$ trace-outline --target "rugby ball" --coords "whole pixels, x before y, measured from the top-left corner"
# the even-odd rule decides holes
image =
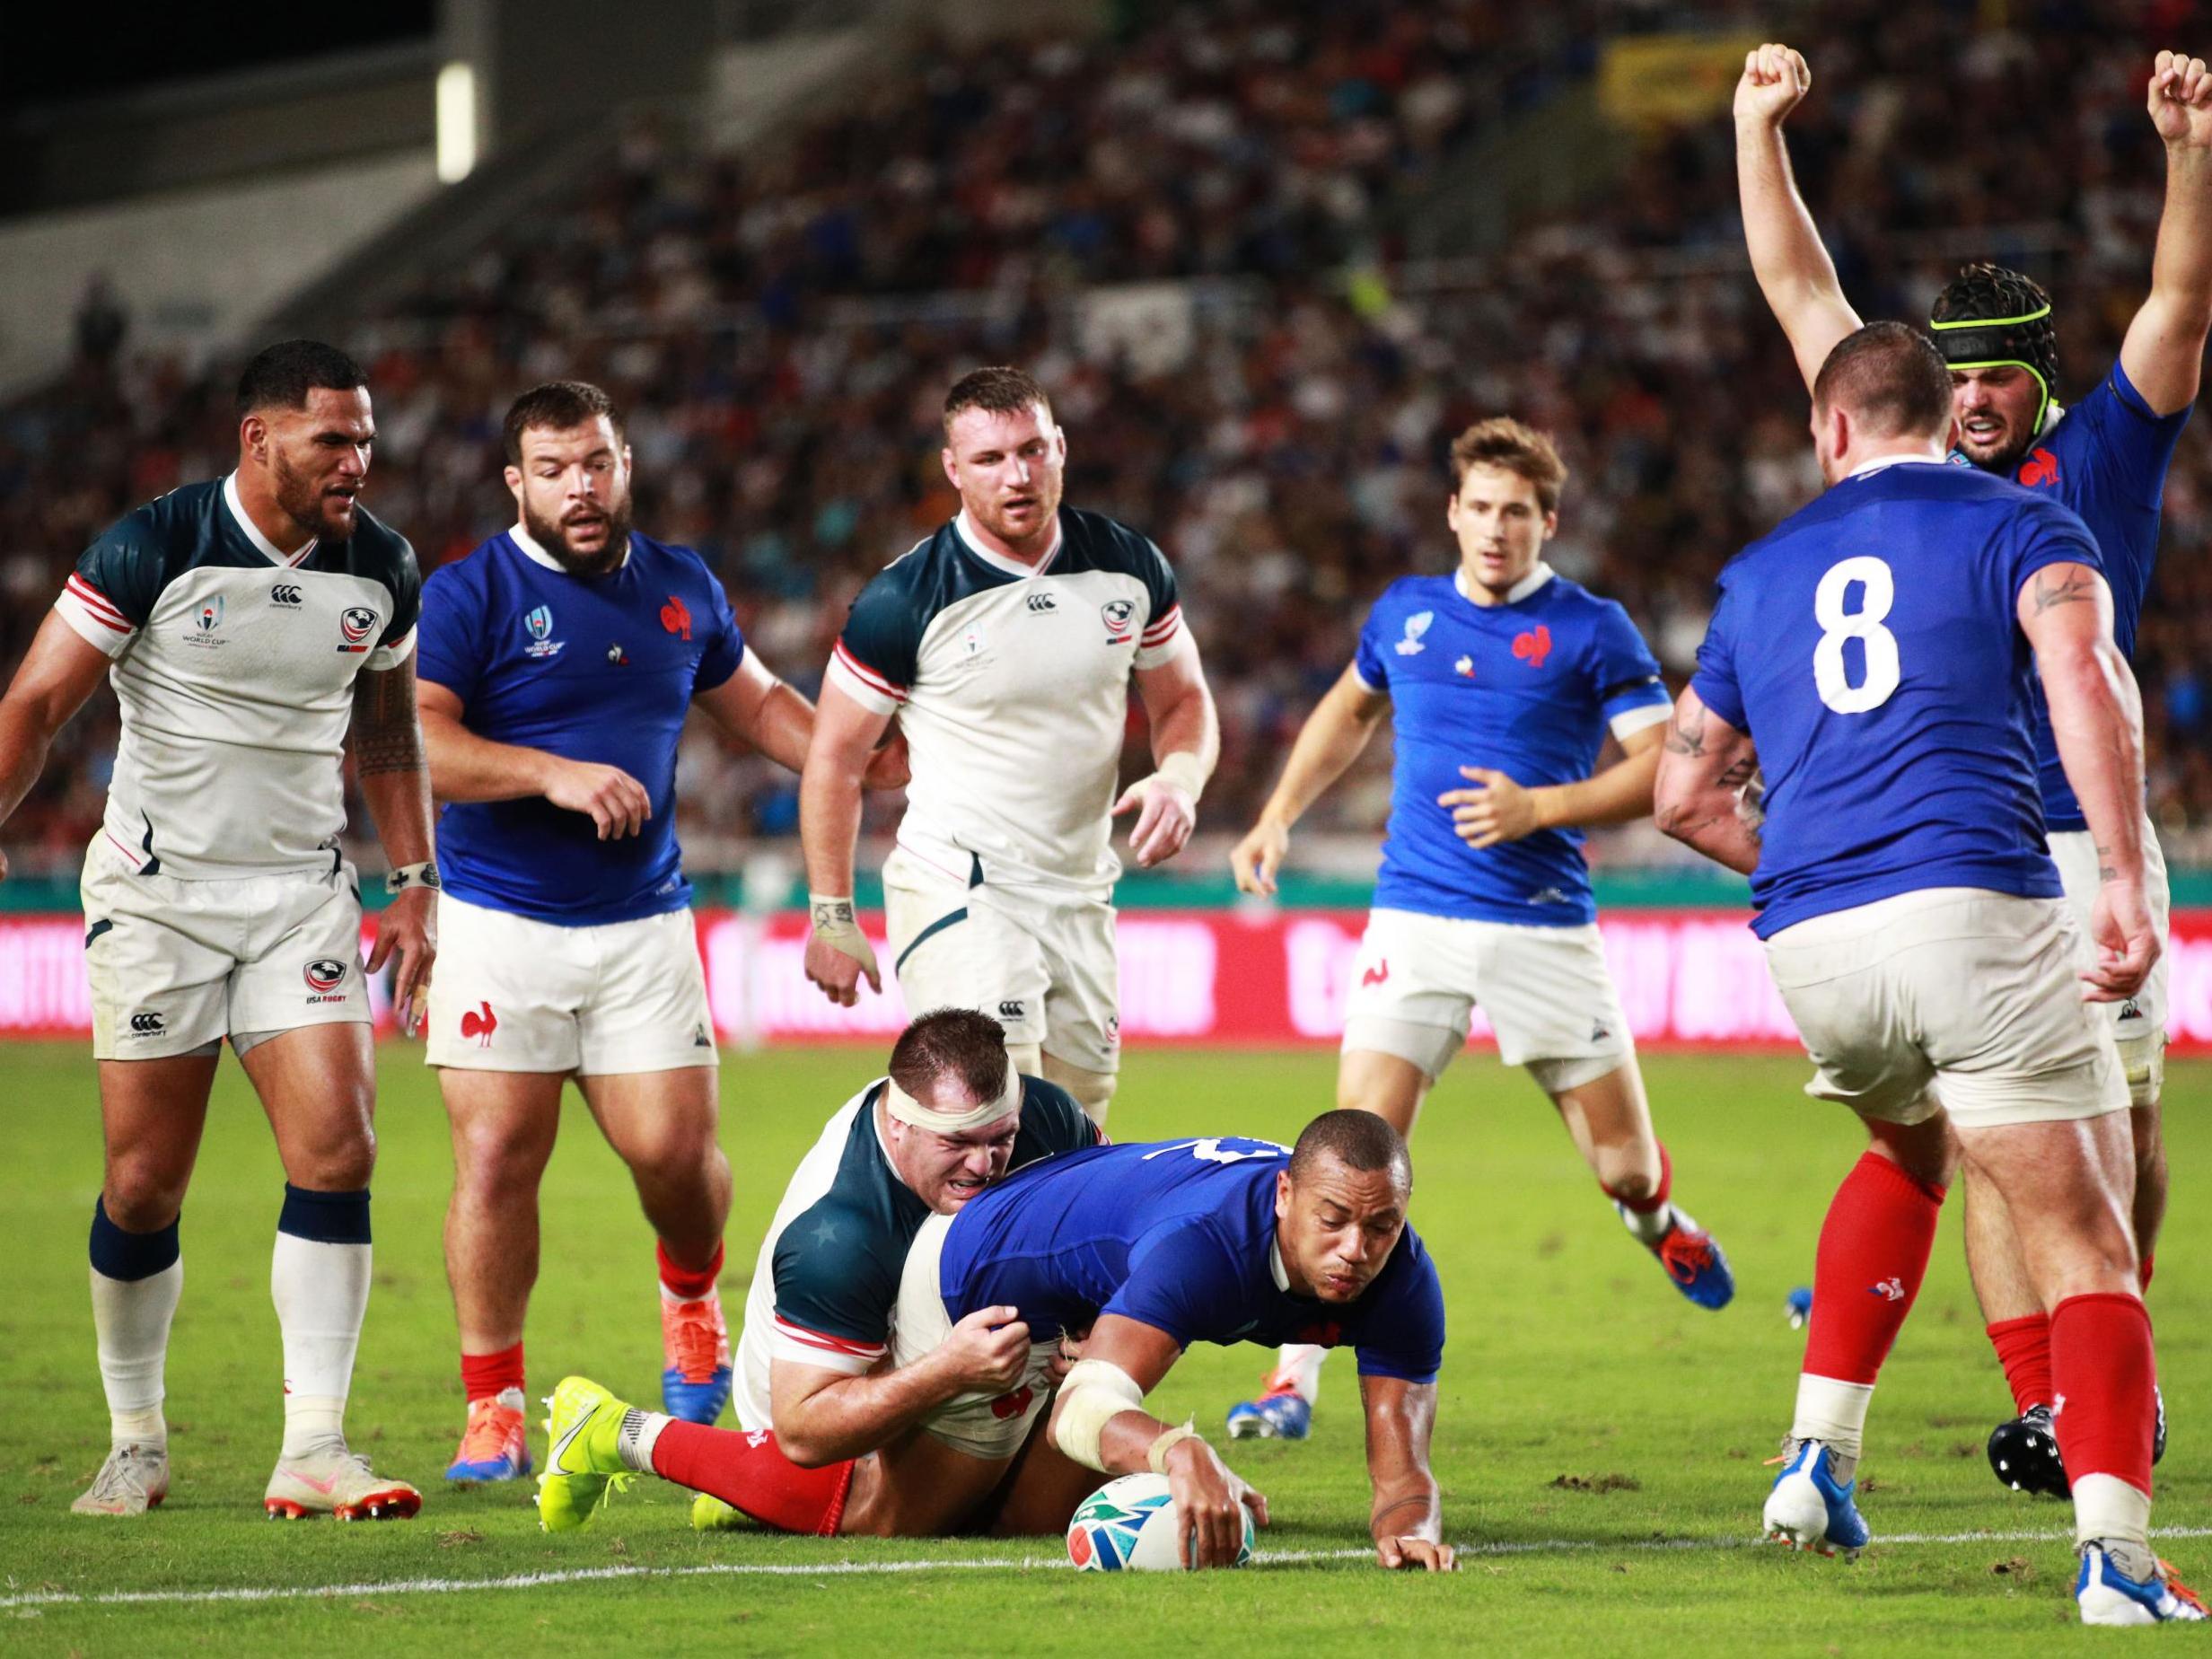
[[[1069,1559],[1077,1569],[1088,1571],[1185,1571],[1192,1564],[1179,1548],[1169,1479],[1163,1475],[1146,1473],[1119,1477],[1097,1490],[1078,1507],[1066,1533]],[[1234,1566],[1242,1567],[1251,1561],[1255,1527],[1249,1507],[1243,1511],[1243,1537]]]

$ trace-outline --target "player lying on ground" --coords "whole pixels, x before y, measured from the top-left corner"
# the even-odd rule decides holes
[[[408,1026],[434,959],[436,873],[412,658],[420,580],[408,542],[359,506],[376,433],[361,369],[329,346],[293,340],[264,349],[241,374],[237,470],[224,479],[182,487],[126,516],[86,549],[0,704],[0,821],[15,810],[37,777],[52,738],[109,672],[119,703],[122,732],[101,830],[87,851],[82,879],[106,1166],[89,1241],[94,1323],[112,1433],[110,1455],[73,1513],[134,1516],[162,1502],[170,1487],[163,1379],[168,1337],[182,1286],[179,1226],[223,1040],[227,1037],[268,1116],[285,1176],[270,1276],[284,1353],[284,1439],[264,1499],[272,1515],[413,1516],[420,1496],[347,1449],[342,1421],[371,1282],[370,1178],[374,1160],[373,1018],[358,952],[363,917],[356,874],[338,848],[347,746],[393,873],[368,971],[394,963],[394,1000]]]
[[[1728,566],[1695,678],[1678,701],[1657,784],[1660,827],[1751,879],[1756,922],[1775,981],[1817,1068],[1807,1092],[1850,1106],[1865,1121],[1871,1147],[1838,1189],[1820,1236],[1813,1308],[1795,1416],[1763,1517],[1769,1535],[1804,1548],[1854,1554],[1869,1540],[1853,1491],[1875,1377],[1919,1289],[1955,1155],[1979,1169],[2013,1213],[2035,1291],[2050,1314],[2057,1427],[2071,1479],[2081,1567],[2076,1598],[2085,1623],[2137,1623],[2205,1616],[2150,1550],[2155,1358],[2127,1212],[2133,1175],[2127,1088],[2108,1022],[2084,1002],[2136,995],[2160,949],[2145,893],[2140,713],[2134,680],[2111,635],[2110,597],[2087,528],[2066,507],[1944,459],[1956,434],[1948,371],[1933,344],[1904,325],[1883,321],[1838,344],[1815,379],[1813,428],[1827,492]],[[2102,872],[2088,948],[2044,844],[2030,719],[2031,672],[2041,676],[2058,752],[2098,847]],[[1751,829],[1736,792],[1763,768],[1763,826]]]
[[[908,1007],[969,1005],[1002,1019],[1019,1066],[1066,1087],[1103,1125],[1120,1057],[1110,817],[1136,811],[1129,845],[1141,866],[1157,865],[1183,848],[1219,750],[1218,724],[1194,639],[1182,621],[1173,572],[1150,540],[1109,518],[1060,505],[1068,443],[1040,386],[1023,372],[997,366],[967,373],[947,392],[941,463],[962,504],[959,514],[873,577],[856,600],[828,669],[802,787],[802,835],[812,900],[805,973],[832,1001],[851,1005],[860,977],[882,989],[873,952],[854,919],[851,894],[864,767],[894,715],[911,749],[912,780],[894,851],[882,870],[894,970]],[[1155,771],[1115,795],[1133,684],[1149,725]]]
[[[1622,609],[1556,574],[1542,561],[1542,545],[1555,533],[1566,470],[1549,436],[1502,417],[1470,426],[1453,443],[1446,520],[1459,545],[1453,575],[1400,578],[1380,596],[1363,630],[1356,659],[1305,723],[1262,817],[1231,856],[1240,891],[1272,895],[1295,822],[1355,760],[1387,718],[1394,724],[1392,801],[1381,872],[1347,1010],[1337,1103],[1379,1113],[1409,1138],[1426,1093],[1465,1042],[1472,1006],[1488,1013],[1505,1063],[1523,1066],[1552,1102],[1605,1195],[1686,1297],[1712,1309],[1730,1301],[1734,1279],[1720,1247],[1672,1201],[1670,1157],[1655,1134],[1629,1031],[1604,961],[1583,844],[1583,829],[1646,816],[1669,703],[1658,665]],[[1260,1398],[1230,1409],[1231,1435],[1306,1435],[1322,1351],[1303,1344],[1284,1349]],[[1624,750],[1616,765],[1593,770],[1609,733]]]
[[[2111,372],[2086,398],[2062,408],[2057,399],[2058,364],[2050,296],[2027,276],[1990,265],[1968,266],[1939,294],[1931,328],[1951,369],[1954,411],[1962,426],[1953,457],[2054,497],[2081,515],[2097,544],[2113,604],[2115,641],[2131,654],[2155,556],[2165,474],[2198,392],[2204,347],[2212,322],[2212,80],[2202,60],[2160,51],[2146,89],[2150,116],[2167,149],[2167,185],[2148,296],[2129,327]],[[1793,180],[1781,127],[1811,84],[1803,56],[1771,43],[1749,55],[1734,101],[1742,212],[1754,269],[1809,386],[1834,345],[1860,326]],[[2050,1421],[2054,1400],[2049,1321],[2002,1201],[1971,1163],[1966,1167],[1968,1262],[1990,1339],[2003,1364],[2019,1415],[1991,1433],[1991,1466],[2008,1485],[2064,1497],[2068,1486]],[[2135,1177],[2131,1219],[2147,1288],[2168,1187],[2159,1110],[2166,1029],[2166,966],[2162,955],[2140,991],[2106,1005],[2130,1090]],[[2078,921],[2086,929],[2100,887],[2100,862],[2083,809],[2062,766],[2041,690],[2034,703],[2036,751],[2048,843]],[[2156,834],[2144,819],[2146,898],[2163,946],[2170,891]]]
[[[1018,1425],[1036,1415],[1021,1382],[1031,1351],[1024,1327],[996,1308],[964,1319],[934,1351],[894,1370],[888,1365],[903,1266],[913,1238],[931,1215],[949,1215],[1012,1168],[1097,1145],[1102,1136],[1071,1096],[1052,1084],[1012,1072],[1002,1026],[972,1009],[939,1009],[913,1021],[892,1048],[888,1075],[867,1085],[834,1115],[790,1180],[759,1251],[738,1347],[735,1435],[678,1426],[657,1442],[660,1471],[705,1492],[692,1510],[696,1526],[733,1524],[740,1513],[784,1530],[812,1533],[936,1533],[962,1526],[1017,1522],[1039,1503],[1070,1509],[1089,1488],[1080,1470],[1062,1476],[1058,1489],[1037,1490],[1060,1460],[1043,1454],[1024,1460],[1011,1482],[1005,1464],[967,1456],[917,1428],[957,1399],[980,1391]],[[585,1482],[547,1480],[540,1515],[549,1531],[579,1523],[591,1510]]]
[[[1097,1476],[1153,1470],[1168,1476],[1182,1534],[1202,1567],[1233,1563],[1242,1539],[1242,1505],[1264,1524],[1267,1505],[1188,1425],[1175,1428],[1147,1415],[1142,1401],[1191,1342],[1348,1342],[1359,1351],[1376,1558],[1385,1567],[1452,1568],[1428,1458],[1445,1321],[1435,1266],[1404,1220],[1412,1177],[1402,1139],[1377,1115],[1339,1110],[1309,1124],[1294,1150],[1258,1140],[1208,1139],[1092,1149],[1048,1160],[921,1224],[904,1265],[887,1388],[981,1322],[1017,1332],[1027,1354],[1009,1353],[1005,1375],[916,1417],[918,1435],[939,1443],[928,1457],[949,1472],[972,1464],[980,1488],[1021,1458],[1037,1501],[998,1517],[1001,1531],[1060,1532]],[[624,1472],[660,1472],[744,1506],[750,1496],[749,1436],[704,1430],[629,1408],[578,1378],[556,1392],[545,1514],[583,1517]],[[1058,1368],[1070,1359],[1040,1444],[1027,1444]],[[943,1510],[917,1532],[959,1523]]]
[[[427,1050],[451,1123],[456,1172],[444,1244],[459,1326],[468,1425],[447,1478],[480,1482],[525,1476],[523,1324],[539,1259],[539,1187],[557,1135],[564,1083],[573,1076],[609,1142],[628,1166],[657,1242],[664,1403],[676,1416],[711,1423],[730,1395],[729,1339],[716,1289],[732,1184],[718,1139],[718,1058],[674,821],[676,755],[688,712],[696,707],[729,736],[797,772],[812,730],[813,708],[747,647],[719,583],[696,553],[632,531],[632,462],[620,413],[597,386],[557,381],[526,391],[508,409],[504,433],[517,523],[433,575],[424,589],[419,698],[446,874],[442,970],[430,999]],[[879,787],[903,778],[896,745],[873,758],[865,781]]]

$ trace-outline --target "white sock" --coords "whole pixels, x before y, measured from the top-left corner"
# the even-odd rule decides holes
[[[1874,1390],[1873,1384],[1858,1384],[1801,1373],[1791,1435],[1797,1439],[1818,1439],[1830,1446],[1840,1456],[1856,1460],[1861,1455],[1864,1428]]]
[[[1646,1210],[1637,1210],[1616,1199],[1615,1207],[1628,1230],[1637,1242],[1648,1248],[1655,1248],[1677,1220],[1677,1213],[1671,1203],[1663,1203]],[[1681,1222],[1686,1227],[1695,1225],[1684,1216]]]
[[[1321,1346],[1309,1344],[1286,1344],[1279,1349],[1277,1366],[1268,1379],[1266,1386],[1270,1391],[1286,1387],[1292,1389],[1310,1406],[1316,1401],[1321,1373],[1328,1350]]]
[[[2152,1498],[2119,1476],[2092,1473],[2071,1481],[2077,1544],[2097,1539],[2147,1550],[2147,1531]]]
[[[285,1456],[303,1455],[343,1439],[343,1417],[371,1282],[372,1245],[325,1242],[279,1231],[272,1257],[271,1288],[282,1335],[285,1392]]]
[[[117,1279],[92,1268],[90,1277],[99,1363],[110,1418],[112,1444],[132,1443],[165,1447],[167,1435],[163,1410],[166,1345],[181,1292],[182,1272],[180,1259],[157,1272],[138,1279]]]
[[[639,1473],[654,1474],[653,1456],[660,1435],[674,1420],[667,1415],[632,1408],[626,1412],[618,1432],[617,1451],[625,1466]]]

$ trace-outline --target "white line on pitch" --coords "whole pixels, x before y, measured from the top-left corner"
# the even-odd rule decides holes
[[[739,1576],[812,1577],[913,1574],[925,1572],[1061,1570],[1066,1564],[1062,1557],[1027,1556],[1011,1558],[834,1561],[813,1565],[728,1562],[677,1567],[613,1566],[518,1574],[489,1578],[416,1578],[316,1585],[282,1585],[86,1593],[48,1590],[0,1597],[0,1611],[67,1606],[248,1603],[328,1598],[520,1590],[629,1579]],[[1729,1550],[1760,1544],[1756,1536],[1610,1540],[1558,1539],[1473,1543],[1456,1547],[1462,1558],[1578,1553]],[[2069,1533],[2046,1530],[1877,1535],[1874,1547],[2069,1541]],[[1369,1558],[1371,1549],[1256,1551],[1253,1565],[1272,1566]],[[2212,1527],[2152,1528],[2155,1538],[2212,1538]]]

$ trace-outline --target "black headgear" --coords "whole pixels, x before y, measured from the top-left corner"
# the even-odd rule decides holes
[[[2037,380],[2042,394],[2032,429],[2040,435],[2053,401],[2058,373],[2056,333],[2050,320],[2051,302],[2047,293],[2030,276],[1985,261],[1965,267],[1938,294],[1930,324],[1936,343],[1949,367],[1959,370],[2018,365]]]

